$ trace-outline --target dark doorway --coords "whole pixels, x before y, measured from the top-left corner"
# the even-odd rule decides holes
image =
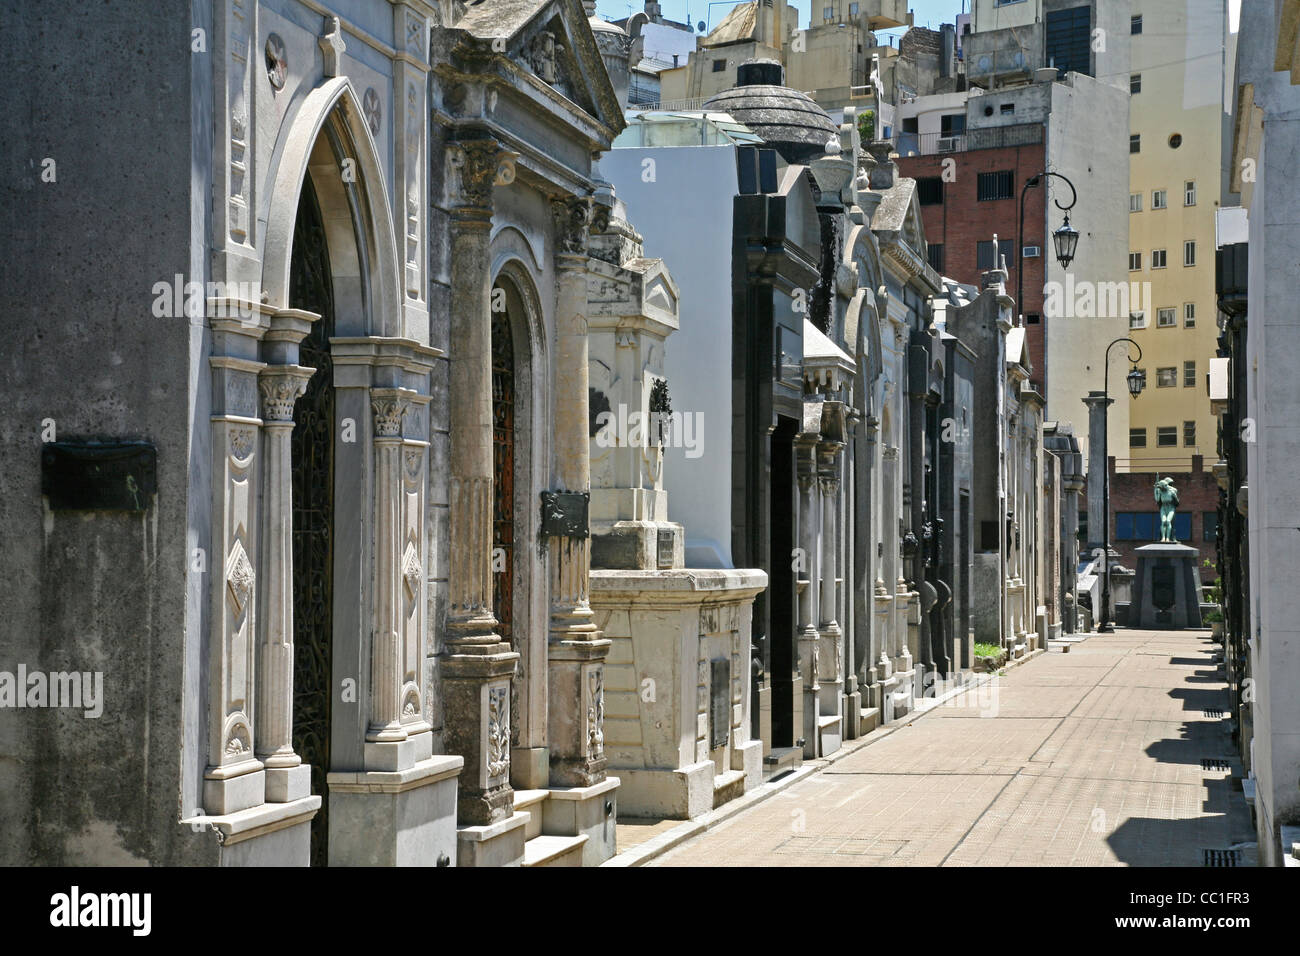
[[[795,667],[796,578],[792,565],[795,544],[797,504],[794,441],[797,427],[793,419],[780,417],[771,437],[771,471],[769,579],[770,611],[770,677],[772,689],[772,747],[793,747],[797,736],[793,721],[793,682]]]
[[[329,342],[334,330],[334,306],[325,231],[316,195],[308,176],[303,185],[294,232],[290,277],[290,306],[322,315],[301,345],[299,364],[317,369],[295,406],[292,440],[293,629],[294,635],[293,742],[296,753],[311,767],[312,792],[325,797],[330,745],[331,689],[334,436],[335,400]],[[327,799],[311,822],[311,865],[327,866]]]

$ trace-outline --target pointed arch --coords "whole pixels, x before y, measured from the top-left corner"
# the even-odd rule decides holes
[[[401,336],[404,332],[399,259],[388,193],[380,157],[354,88],[347,77],[334,77],[307,94],[276,147],[275,174],[265,208],[262,290],[270,308],[288,308],[289,274],[296,209],[304,178],[311,173],[327,219],[351,219],[354,245],[357,289],[348,314],[342,314],[344,302],[340,302],[339,334]],[[339,174],[326,184],[317,174],[322,158],[330,157]],[[331,255],[348,256],[347,244],[331,243]]]

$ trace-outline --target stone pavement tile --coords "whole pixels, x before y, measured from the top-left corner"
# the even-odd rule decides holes
[[[1014,773],[1043,742],[1051,727],[1040,720],[1005,718],[995,720],[977,717],[961,720],[936,720],[928,716],[872,745],[864,748],[830,766],[823,774],[829,776],[878,773],[891,774],[922,773]]]
[[[1067,654],[1046,654],[1004,673],[996,682],[967,692],[666,854],[655,865],[886,865],[1200,866],[1202,850],[1224,848],[1253,839],[1248,812],[1227,771],[1203,765],[1205,758],[1226,758],[1229,767],[1240,773],[1221,719],[1205,712],[1226,707],[1226,691],[1204,632],[1122,632],[1091,638]]]

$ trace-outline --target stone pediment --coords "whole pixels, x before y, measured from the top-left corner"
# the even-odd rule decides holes
[[[504,55],[526,72],[565,97],[603,125],[617,132],[625,126],[620,107],[580,0],[479,0],[466,4],[464,15],[457,20],[453,28],[467,33],[478,52]]]

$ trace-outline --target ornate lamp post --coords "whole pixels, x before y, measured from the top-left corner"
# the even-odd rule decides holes
[[[1077,201],[1077,194],[1072,182],[1063,175],[1049,170],[1027,179],[1023,187],[1020,198],[1019,225],[1016,256],[1018,268],[1016,305],[1023,326],[1023,293],[1024,265],[1023,242],[1025,197],[1028,189],[1039,186],[1043,178],[1049,176],[1062,179],[1071,189],[1071,202],[1063,206],[1058,199],[1053,199],[1054,204],[1065,213],[1063,224],[1052,235],[1056,256],[1063,267],[1067,268],[1074,257],[1080,234],[1071,226],[1068,215],[1068,210],[1072,209]]]
[[[1110,513],[1109,492],[1108,417],[1109,396],[1108,391],[1109,355],[1112,347],[1122,342],[1128,343],[1138,350],[1136,358],[1130,357],[1130,361],[1134,363],[1126,378],[1128,389],[1135,399],[1144,388],[1146,375],[1144,370],[1138,368],[1135,363],[1142,358],[1141,348],[1132,338],[1122,337],[1114,340],[1108,345],[1105,355],[1103,417],[1103,454],[1102,458],[1103,474],[1103,581],[1101,611],[1098,633],[1112,633],[1114,628],[1110,621],[1110,541],[1109,518]]]

